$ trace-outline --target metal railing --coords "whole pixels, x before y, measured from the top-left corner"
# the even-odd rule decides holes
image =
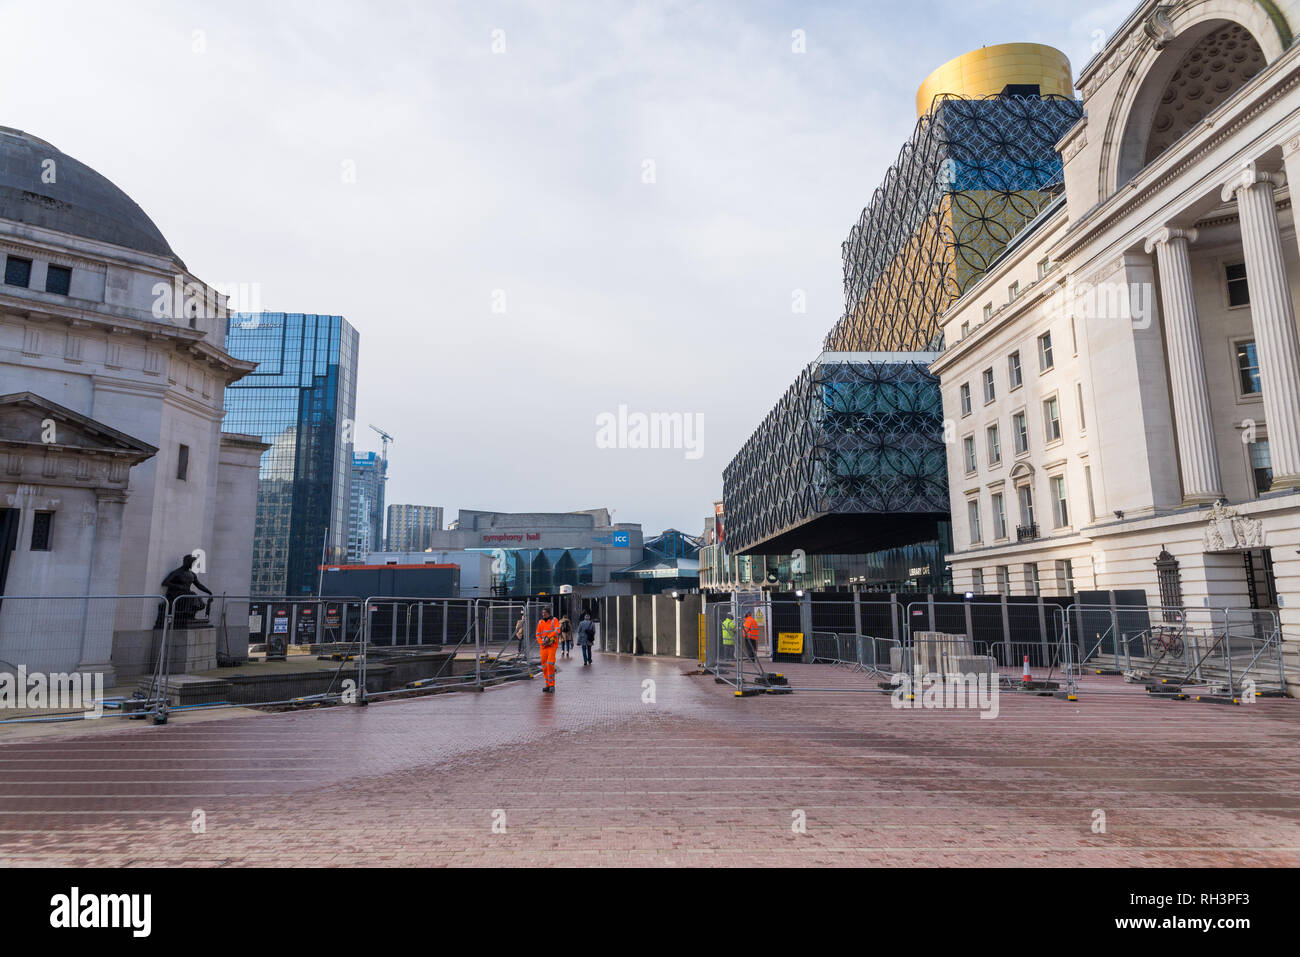
[[[737,696],[768,688],[773,683],[762,663],[763,658],[772,658],[771,636],[774,622],[772,602],[762,593],[735,593],[732,601],[713,605],[706,611],[706,649],[704,670],[714,674],[718,681],[732,686]],[[746,638],[746,622],[752,618],[757,634],[756,638]]]
[[[9,693],[0,698],[0,724],[77,720],[105,716],[152,717],[158,724],[166,720],[166,699],[130,687],[135,680],[155,686],[166,677],[171,616],[162,594],[111,596],[5,596],[0,599],[0,677]],[[192,615],[196,609],[187,604],[185,614]]]
[[[183,596],[169,603],[161,596],[7,596],[0,599],[0,674],[105,674],[98,702],[107,716],[149,717],[163,724],[169,712],[212,708],[346,704],[446,689],[475,688],[536,674],[539,656],[535,633],[544,602],[532,600],[380,597],[285,598],[258,596]],[[740,694],[771,687],[772,676],[762,662],[773,654],[775,633],[795,629],[796,616],[812,614],[807,659],[873,677],[922,671],[996,673],[1004,690],[1078,689],[1078,677],[1092,671],[1240,696],[1283,692],[1300,679],[1276,613],[1268,610],[1142,607],[997,602],[830,602],[778,607],[761,592],[706,607],[703,668]],[[228,678],[230,701],[188,700],[194,683],[177,684],[171,677],[254,663],[244,671],[216,672],[213,679]],[[0,723],[81,719],[87,708],[16,707],[0,698]],[[1123,683],[1092,680],[1088,693],[1134,692]],[[759,623],[755,647],[745,641],[745,620],[752,614]],[[249,648],[262,645],[268,656],[251,658]],[[267,666],[267,659],[287,661],[286,666]]]
[[[1294,685],[1300,677],[1286,661],[1284,640],[1278,615],[1275,611],[1255,609],[1088,605],[1074,604],[1066,611],[1074,647],[1085,670],[1103,674],[1123,674],[1130,680],[1170,686],[1172,693],[1180,693],[1183,686],[1199,686],[1239,698],[1248,690],[1255,694],[1284,693],[1289,683]]]

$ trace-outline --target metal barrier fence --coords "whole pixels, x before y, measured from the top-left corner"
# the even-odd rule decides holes
[[[813,601],[802,611],[804,628],[811,617],[806,660],[879,677],[901,674],[990,675],[1003,691],[1077,694],[1082,676],[1100,674],[1177,687],[1193,685],[1236,698],[1262,694],[1283,694],[1300,681],[1294,647],[1285,646],[1278,614],[1269,610],[1068,605],[1052,600],[865,602]],[[748,682],[762,681],[761,669],[746,670],[738,661],[740,624],[724,628],[728,615],[745,614],[742,605],[763,603],[761,599],[741,595],[732,603],[711,605],[706,615],[705,668],[740,690]],[[1131,682],[1093,681],[1088,684],[1088,694],[1134,694]],[[818,689],[801,684],[798,690],[835,691],[880,690],[878,681]]]
[[[1078,658],[1069,642],[1065,608],[1049,603],[965,602],[926,602],[912,602],[907,606],[908,640],[904,671],[925,674],[997,675],[1002,689],[1039,692],[1058,689],[1070,694],[1077,692]],[[951,636],[960,636],[961,642],[955,643]]]
[[[142,717],[151,713],[156,721],[165,720],[165,701],[131,687],[134,681],[153,682],[166,673],[169,620],[162,595],[131,595],[123,596],[6,596],[0,599],[0,686],[7,692],[0,695],[0,724],[80,719],[89,715]]]
[[[386,625],[390,632],[396,625],[388,623],[388,616],[405,621],[429,621],[438,654],[422,654],[421,646],[414,643],[386,647],[370,642],[361,658],[361,703],[415,692],[464,687],[482,690],[486,683],[533,676],[540,668],[540,649],[535,636],[542,615],[551,606],[534,600],[480,599],[371,598],[366,603],[367,634],[383,633]],[[369,665],[375,654],[387,654],[387,667],[402,667],[406,673],[387,690],[371,690]]]
[[[169,603],[162,595],[95,597],[78,596],[0,597],[0,723],[81,719],[93,715],[147,717],[164,724],[169,712],[241,707],[365,704],[371,699],[443,688],[482,687],[487,683],[532,675],[540,658],[535,632],[544,605],[531,600],[327,597],[317,598],[196,594],[179,597]],[[87,685],[86,707],[52,708],[49,693],[27,694],[29,681],[68,694],[82,685]],[[211,700],[213,683],[223,680],[229,700]],[[197,675],[200,681],[175,682],[176,674]],[[265,655],[249,656],[254,646]]]
[[[1229,674],[1229,688],[1240,691],[1285,694],[1288,681],[1288,670],[1279,615],[1271,610],[1245,609],[1226,609],[1225,614],[1225,638],[1221,649],[1199,649],[1202,671],[1221,667]]]
[[[773,680],[762,664],[763,657],[771,659],[773,649],[772,634],[774,619],[772,604],[765,594],[759,593],[738,593],[731,601],[710,606],[706,613],[706,649],[704,670],[713,673],[720,682],[732,685],[738,695],[746,694],[746,690],[769,687]]]
[[[1284,694],[1290,669],[1285,660],[1279,616],[1271,610],[1075,605],[1069,609],[1070,623],[1083,667],[1098,674],[1123,674],[1131,678],[1150,680],[1180,688],[1189,685],[1214,689],[1236,697],[1246,692]]]
[[[355,692],[356,660],[362,655],[364,643],[363,601],[359,596],[301,597],[191,594],[175,598],[167,609],[167,650],[162,667],[142,689],[148,697],[158,699],[164,712],[348,701]],[[172,681],[175,674],[206,675],[213,681],[225,680],[230,700],[211,701],[209,689]],[[256,669],[241,670],[252,662],[251,649],[257,645],[264,649]]]
[[[869,676],[887,676],[904,667],[901,652],[905,644],[907,632],[902,605],[895,601],[860,601],[812,603],[811,659],[815,662],[823,662],[845,667],[852,671],[865,673]]]
[[[860,671],[872,676],[883,676],[893,673],[895,660],[902,661],[893,650],[902,648],[902,639],[813,631],[812,636],[812,662],[842,666],[852,671]]]
[[[182,596],[169,604],[159,595],[0,597],[0,681],[17,688],[19,674],[63,676],[60,693],[69,692],[72,675],[104,673],[98,705],[57,709],[0,694],[0,723],[78,719],[87,711],[166,722],[168,711],[247,706],[354,703],[430,690],[473,687],[531,676],[538,670],[537,624],[548,605],[535,599],[445,599],[390,597],[285,598],[257,596]],[[1073,692],[1082,673],[1125,674],[1178,687],[1192,685],[1232,695],[1282,693],[1300,677],[1288,657],[1277,613],[1265,610],[919,601],[783,603],[779,609],[764,593],[742,593],[705,608],[704,669],[742,694],[779,683],[761,662],[775,651],[775,635],[811,614],[807,660],[837,665],[869,677],[922,673],[996,674],[1003,690],[1061,687]],[[238,700],[186,703],[194,683],[176,684],[171,676],[248,663],[252,645],[264,645],[272,665],[228,674],[242,690]],[[1124,692],[1123,683],[1092,683],[1088,693]],[[878,681],[861,686],[803,690],[880,690]],[[746,624],[751,618],[758,640],[746,641]]]

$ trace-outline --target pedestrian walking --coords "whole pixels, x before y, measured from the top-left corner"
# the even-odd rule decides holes
[[[518,643],[518,657],[525,657],[525,647],[524,643],[527,637],[527,623],[526,616],[527,606],[521,610],[519,618],[515,627],[514,633]]]
[[[583,657],[583,665],[588,666],[592,664],[592,649],[595,639],[595,623],[588,612],[584,612],[577,629],[577,641],[581,649]]]
[[[573,645],[572,626],[568,615],[566,614],[560,618],[560,627],[561,649],[565,658],[571,658],[571,653]]]
[[[536,637],[540,646],[542,666],[545,682],[542,693],[555,693],[556,658],[561,626],[551,610],[544,611],[536,629]]]

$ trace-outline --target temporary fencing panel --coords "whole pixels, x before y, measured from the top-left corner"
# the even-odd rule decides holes
[[[88,712],[110,716],[153,714],[158,721],[165,720],[165,702],[149,691],[166,671],[169,620],[164,597],[159,595],[128,596],[6,596],[0,599],[0,678],[9,692],[0,701],[0,723],[60,720],[80,717]]]

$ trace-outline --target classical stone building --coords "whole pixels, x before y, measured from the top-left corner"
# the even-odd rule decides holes
[[[29,602],[18,596],[158,595],[162,578],[188,554],[201,555],[202,578],[216,593],[248,594],[258,459],[265,445],[256,437],[222,433],[224,389],[256,366],[232,358],[225,350],[224,296],[192,274],[141,208],[99,173],[30,134],[0,127],[0,418],[0,653],[0,662],[46,671],[78,669],[128,674],[147,654],[156,607],[151,602]]]
[[[1057,144],[1064,162],[1064,189],[943,317],[944,350],[930,368],[940,377],[950,434],[948,465],[954,531],[953,576],[958,591],[1062,594],[1140,588],[1151,605],[1276,610],[1285,636],[1300,641],[1300,358],[1296,315],[1300,261],[1291,185],[1300,181],[1300,3],[1295,0],[1142,2],[1077,78],[1085,115]]]

